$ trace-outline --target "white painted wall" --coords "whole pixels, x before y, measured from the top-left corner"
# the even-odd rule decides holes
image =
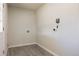
[[[69,55],[67,56],[72,55],[76,56],[78,55],[79,57],[79,4],[47,4],[43,5],[37,12],[38,18],[38,42],[39,44],[44,46],[45,47],[58,55],[66,55],[64,56]],[[56,25],[55,20],[59,17],[61,22],[60,22],[58,30],[54,32],[53,29]]]
[[[36,39],[36,24],[35,13],[33,11],[26,9],[14,7],[9,7],[8,12],[9,12],[9,16],[8,25],[9,25],[8,28],[8,43],[9,47],[15,46],[24,45],[31,43],[35,43]],[[30,30],[30,33],[25,32],[28,30]]]

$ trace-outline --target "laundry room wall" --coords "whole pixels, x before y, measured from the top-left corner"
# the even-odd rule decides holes
[[[9,18],[8,23],[8,47],[13,47],[20,46],[24,45],[31,44],[35,43],[36,39],[36,18],[35,13],[31,10],[24,8],[13,7],[9,7],[8,10],[9,14],[8,12],[9,17],[7,18]]]
[[[49,3],[47,4],[46,4],[41,7],[37,10],[38,21],[37,25],[38,23],[38,43],[42,46],[49,50],[50,51],[55,55],[62,55],[67,56],[72,55],[70,56],[75,55],[73,56],[77,55],[76,56],[78,55],[79,57],[79,4],[75,4],[71,3],[73,4],[63,3]],[[57,26],[56,21],[57,18],[60,18],[60,22],[58,26],[58,30],[56,27]],[[53,30],[55,27],[56,31],[53,31]]]

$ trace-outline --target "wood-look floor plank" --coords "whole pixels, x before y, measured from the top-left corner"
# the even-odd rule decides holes
[[[19,47],[9,48],[8,52],[8,56],[53,56],[53,55],[49,53],[37,45],[35,44],[33,45],[25,46]]]

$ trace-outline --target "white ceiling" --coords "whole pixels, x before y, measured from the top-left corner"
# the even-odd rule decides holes
[[[8,6],[18,7],[31,9],[32,10],[36,10],[37,9],[42,5],[44,4],[42,3],[8,3]]]

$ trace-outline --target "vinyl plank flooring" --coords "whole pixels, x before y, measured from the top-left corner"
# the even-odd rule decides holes
[[[39,46],[35,44],[33,45],[25,46],[19,47],[9,48],[8,52],[8,56],[53,56],[53,55],[43,49]]]

